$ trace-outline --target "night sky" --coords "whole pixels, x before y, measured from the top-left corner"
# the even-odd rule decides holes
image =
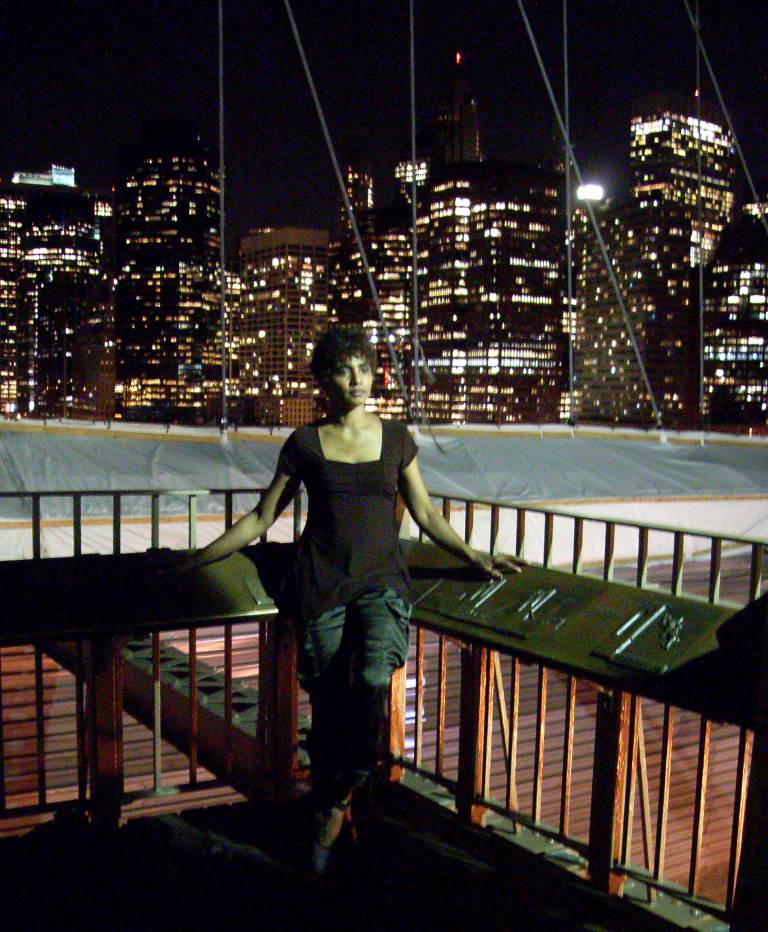
[[[166,114],[191,118],[212,145],[217,141],[217,6],[215,1],[45,2],[4,3],[0,18],[2,54],[0,177],[7,181],[14,170],[43,170],[53,162],[74,166],[81,186],[107,190],[113,185],[118,147],[133,137],[142,118]],[[236,252],[238,238],[254,225],[293,223],[326,227],[335,223],[338,197],[335,182],[281,0],[225,0],[227,211],[229,253]],[[586,175],[604,182],[611,193],[619,196],[628,188],[628,125],[633,98],[669,88],[688,93],[694,89],[694,38],[681,0],[620,2],[575,0],[569,4],[572,133],[576,154]],[[391,195],[393,163],[409,146],[408,0],[294,0],[294,10],[340,157],[357,154],[371,161],[380,203]],[[478,102],[482,143],[486,156],[532,161],[559,152],[553,116],[515,2],[416,0],[418,121],[425,126],[450,75],[454,51],[463,50]],[[760,192],[768,184],[768,4],[701,0],[702,34]],[[562,92],[562,10],[559,0],[525,3],[558,95]]]

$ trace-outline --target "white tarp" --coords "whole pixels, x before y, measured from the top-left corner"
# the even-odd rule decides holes
[[[586,429],[573,431],[555,426],[534,431],[529,428],[482,431],[478,428],[418,434],[419,460],[427,485],[434,494],[509,504],[527,502],[589,516],[676,526],[733,536],[768,537],[768,442],[758,439],[725,441],[719,436],[644,434],[640,432]],[[0,492],[23,494],[0,498],[0,557],[13,558],[31,555],[31,492],[104,491],[104,496],[82,498],[84,551],[111,549],[112,491],[193,490],[265,487],[273,473],[280,447],[289,430],[231,432],[226,443],[212,430],[117,425],[109,429],[80,422],[49,424],[0,424]],[[50,555],[72,552],[72,499],[66,497],[42,499],[44,552]],[[142,549],[149,545],[149,494],[123,496],[123,549]],[[186,545],[186,497],[162,497],[162,546]],[[198,544],[221,530],[224,496],[200,496]],[[534,560],[540,551],[541,521],[530,516],[526,543]],[[503,513],[498,548],[509,549],[514,537],[513,512]],[[489,511],[477,508],[474,540],[481,546],[488,538]],[[555,564],[568,562],[568,520],[556,536]],[[599,559],[602,544],[597,525],[594,534],[585,536],[585,560]],[[617,535],[617,558],[636,547],[630,532]],[[235,511],[253,507],[254,496],[237,496]],[[658,547],[666,553],[672,545],[659,537]],[[283,539],[291,532],[288,525],[276,530]],[[458,512],[454,518],[458,528],[463,518]]]

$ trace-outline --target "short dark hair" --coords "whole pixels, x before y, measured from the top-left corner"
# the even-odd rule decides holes
[[[326,381],[333,373],[340,363],[354,356],[360,357],[373,366],[376,358],[376,352],[367,335],[361,327],[337,326],[329,329],[322,335],[315,346],[312,356],[310,367],[313,375],[318,382]]]

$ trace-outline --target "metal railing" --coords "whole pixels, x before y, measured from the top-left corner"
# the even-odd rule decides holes
[[[511,820],[517,833],[532,832],[547,843],[547,851],[602,888],[654,904],[671,899],[725,920],[731,916],[738,872],[753,735],[747,728],[716,724],[701,716],[639,696],[608,691],[570,673],[524,659],[514,651],[491,649],[479,639],[463,642],[419,620],[406,670],[393,685],[393,708],[404,708],[404,722],[394,722],[390,744],[401,765],[429,778],[444,789],[446,801],[471,823],[486,820],[489,812]],[[608,581],[620,576],[641,588],[652,583],[674,595],[681,594],[687,568],[687,590],[718,603],[724,585],[732,601],[750,602],[761,594],[766,542],[630,521],[590,518],[537,507],[508,507],[445,496],[437,501],[444,517],[474,546],[494,552],[504,523],[514,528],[513,553],[531,559],[527,533],[531,514],[538,518],[541,548],[534,561],[551,567],[555,527],[571,523],[571,553],[566,569],[580,574],[586,525],[602,529],[603,561],[591,571]],[[616,529],[631,529],[637,537],[634,561],[615,566]],[[651,561],[648,540],[653,533],[671,536],[669,558]],[[705,538],[709,559],[685,558],[686,537]],[[484,541],[477,536],[477,514],[485,508]]]
[[[512,651],[463,642],[418,623],[407,668],[393,680],[391,739],[395,776],[402,767],[428,775],[455,803],[459,818],[476,823],[492,813],[551,846],[547,850],[605,890],[629,889],[636,898],[657,902],[671,896],[726,920],[732,912],[738,869],[752,741],[747,728],[729,728],[641,696],[613,696],[566,671],[526,663]],[[745,604],[762,592],[766,541],[645,523],[584,516],[545,508],[439,497],[442,512],[474,546],[494,551],[503,539],[516,554],[550,567],[566,533],[569,570],[687,594]],[[263,694],[272,694],[273,721],[288,716],[269,738],[265,716],[256,715],[252,779],[290,780],[295,773],[296,688],[291,657],[277,669],[267,622],[244,627],[240,645],[231,624],[212,629],[209,640],[194,630],[168,641],[157,632],[143,649],[151,654],[151,701],[142,714],[150,727],[151,773],[138,776],[139,793],[165,792],[170,778],[179,794],[232,781],[230,766],[218,780],[200,768],[200,644],[209,651],[207,667],[220,674],[226,759],[231,762],[239,676],[245,671]],[[64,665],[54,663],[38,643],[22,655],[10,648],[0,649],[0,819],[52,810],[73,800],[84,804],[93,793],[94,749],[87,650],[80,644]],[[112,553],[121,553],[124,498],[146,495],[150,545],[160,545],[163,498],[184,502],[188,547],[197,546],[201,498],[220,499],[218,518],[226,528],[235,520],[236,495],[258,495],[260,489],[124,490],[110,492]],[[187,657],[187,724],[162,751],[162,652],[170,646]],[[71,521],[72,553],[83,553],[84,500],[105,495],[103,489],[73,492],[0,493],[29,502],[33,557],[41,560],[46,498],[70,500],[64,522]],[[66,679],[66,715],[75,723],[71,730],[75,761],[68,786],[49,786],[51,747],[50,682]],[[26,778],[20,784],[11,771],[19,765],[7,751],[23,731]],[[617,535],[636,535],[633,559],[617,559]],[[300,496],[287,519],[294,540],[304,521]],[[588,538],[594,551],[596,533],[602,554],[599,565],[583,559]],[[652,543],[661,534],[670,539],[663,558],[654,558]],[[692,775],[681,800],[675,799],[678,773]],[[238,649],[251,658],[238,668]],[[542,544],[538,554],[531,551],[535,535]],[[242,773],[235,782],[245,789]]]
[[[0,833],[17,831],[46,815],[73,804],[98,810],[99,785],[114,783],[114,768],[120,769],[121,801],[105,808],[142,811],[142,800],[171,795],[175,804],[239,792],[249,792],[260,783],[290,780],[293,761],[279,760],[274,748],[286,746],[282,728],[286,676],[279,673],[274,622],[268,618],[195,626],[165,626],[141,638],[131,638],[128,630],[109,639],[112,651],[109,660],[95,656],[107,646],[73,635],[69,641],[31,641],[4,647],[0,636]],[[197,546],[200,498],[214,496],[224,500],[221,518],[226,528],[234,522],[236,495],[257,495],[260,490],[128,490],[105,493],[102,489],[67,492],[0,493],[0,498],[21,500],[30,516],[25,525],[31,534],[33,561],[44,561],[45,506],[50,499],[57,503],[54,525],[70,524],[72,555],[82,556],[87,499],[110,499],[111,547],[101,548],[114,556],[123,553],[124,499],[146,496],[150,546],[160,545],[161,499],[184,503],[188,547]],[[125,686],[125,717],[114,701],[117,683]],[[296,537],[300,531],[301,501],[297,495],[293,520]],[[111,679],[98,672],[101,664],[112,670]],[[288,715],[288,728],[295,724],[295,716]],[[112,716],[107,723],[98,721],[100,715]]]

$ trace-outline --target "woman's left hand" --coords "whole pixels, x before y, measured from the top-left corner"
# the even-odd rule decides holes
[[[525,561],[517,557],[505,555],[500,555],[492,556],[475,551],[472,563],[475,566],[486,575],[492,578],[501,579],[503,572],[512,572],[517,573],[521,572],[522,568],[527,565]]]

